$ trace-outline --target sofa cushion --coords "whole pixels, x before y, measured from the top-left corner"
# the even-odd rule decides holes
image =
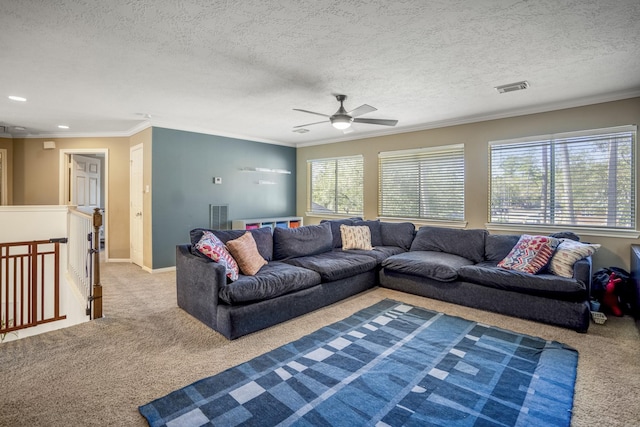
[[[379,265],[387,258],[393,255],[406,252],[406,250],[397,246],[377,246],[369,250],[353,249],[347,251],[350,253],[369,256],[375,259]],[[341,251],[344,249],[334,249],[334,251]]]
[[[309,269],[319,273],[323,282],[330,282],[350,277],[375,269],[377,263],[375,259],[369,256],[352,253],[349,251],[332,251],[310,256],[293,258],[288,259],[283,261],[289,264]]]
[[[475,262],[475,263],[484,261],[485,242],[485,238],[488,232],[482,229],[456,229],[440,227],[426,226],[422,226],[417,232],[410,249],[412,251],[435,251],[449,253],[463,257]]]
[[[340,231],[340,227],[342,224],[347,225],[353,225],[355,221],[363,219],[358,217],[353,218],[335,219],[329,220],[325,219],[320,221],[320,224],[328,223],[330,225],[332,234],[333,242],[333,248],[342,248],[342,239]]]
[[[419,276],[446,282],[453,281],[458,278],[458,269],[464,266],[474,264],[469,259],[453,254],[435,251],[411,251],[392,256],[383,261],[382,265],[385,269],[397,272]]]
[[[395,223],[389,222],[380,222],[381,232],[381,246],[396,246],[408,251],[410,248],[415,235],[415,224],[408,222]]]
[[[273,244],[272,229],[268,227],[249,230],[255,240],[259,253],[265,260],[270,261],[273,259]],[[248,230],[210,230],[202,228],[197,228],[190,231],[190,238],[192,246],[198,242],[204,231],[210,231],[224,243],[230,240],[236,239],[242,236]]]
[[[583,283],[579,281],[550,274],[544,274],[534,275],[512,270],[507,270],[497,267],[495,263],[485,262],[474,265],[462,266],[458,271],[459,279],[493,288],[570,301],[584,301],[587,296],[587,292]]]
[[[256,275],[252,276],[239,276],[238,280],[222,287],[219,291],[219,298],[228,304],[240,304],[274,298],[288,293],[305,289],[318,285],[321,280],[319,274],[315,272],[276,261],[273,261],[262,267]]]
[[[257,249],[256,243],[251,233],[248,230],[245,234],[237,239],[227,241],[227,248],[236,261],[241,272],[245,275],[254,275],[259,271],[261,267],[267,264],[267,262],[259,253]]]
[[[540,272],[549,262],[560,242],[558,239],[547,236],[535,236],[523,234],[507,256],[497,264],[498,267],[511,270],[533,274]]]
[[[552,258],[549,266],[552,273],[563,277],[572,278],[574,273],[573,265],[578,261],[594,254],[601,245],[597,244],[591,244],[581,243],[568,238],[566,239],[561,239],[561,242]]]
[[[230,280],[237,280],[239,271],[238,265],[221,240],[217,238],[214,234],[209,231],[202,232],[202,234],[198,242],[193,246],[200,253],[225,267],[226,275]]]
[[[346,250],[353,249],[371,250],[372,248],[370,227],[364,226],[349,226],[342,224],[340,227],[340,232],[342,236],[342,249]]]
[[[371,246],[378,246],[382,245],[381,228],[381,222],[378,220],[356,220],[353,225],[358,226],[366,226],[369,228],[371,237]]]
[[[517,243],[520,238],[520,235],[501,235],[487,234],[485,241],[485,260],[487,261],[498,262],[505,258]]]
[[[313,255],[321,253],[331,251],[333,246],[333,238],[330,225],[327,223],[316,225],[309,225],[296,228],[274,228],[273,243],[274,259],[278,260],[282,260],[290,258]]]

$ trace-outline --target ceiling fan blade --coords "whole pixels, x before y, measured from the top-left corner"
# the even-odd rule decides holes
[[[323,123],[329,123],[329,121],[320,121],[322,122],[318,122],[310,123],[302,125],[294,126],[294,128],[300,128],[304,127],[318,124]]]
[[[328,115],[324,114],[310,111],[302,109],[296,109],[294,108],[293,110],[307,113],[321,116],[326,117],[331,117]]]
[[[388,126],[395,126],[398,122],[398,120],[377,119],[357,118],[356,118],[352,121],[358,123],[372,124]]]
[[[347,113],[348,114],[353,117],[357,117],[374,111],[377,111],[377,109],[369,105],[365,104],[364,104]]]

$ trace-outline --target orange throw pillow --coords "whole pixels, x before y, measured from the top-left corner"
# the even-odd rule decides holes
[[[259,271],[262,266],[267,264],[267,261],[259,254],[255,240],[250,232],[246,232],[244,235],[237,239],[228,241],[226,245],[229,251],[237,263],[242,274],[253,276]]]

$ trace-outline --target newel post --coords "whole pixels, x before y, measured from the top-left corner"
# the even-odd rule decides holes
[[[94,248],[93,252],[94,260],[93,258],[94,272],[93,295],[92,299],[93,305],[93,317],[94,319],[102,317],[102,286],[100,283],[100,245],[99,230],[102,225],[103,218],[99,208],[94,208],[93,218],[94,236]]]

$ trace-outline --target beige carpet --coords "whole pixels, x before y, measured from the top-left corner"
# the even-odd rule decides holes
[[[528,334],[562,342],[572,346],[580,352],[573,420],[575,426],[640,426],[640,337],[632,318],[610,318],[604,326],[592,324],[588,335],[383,289],[376,289],[269,329],[233,341],[229,341],[180,310],[175,303],[175,273],[149,274],[130,264],[107,264],[102,266],[105,318],[51,333],[0,344],[0,426],[146,426],[146,421],[138,414],[137,407],[174,390],[238,364],[343,318],[384,298],[389,298]]]

